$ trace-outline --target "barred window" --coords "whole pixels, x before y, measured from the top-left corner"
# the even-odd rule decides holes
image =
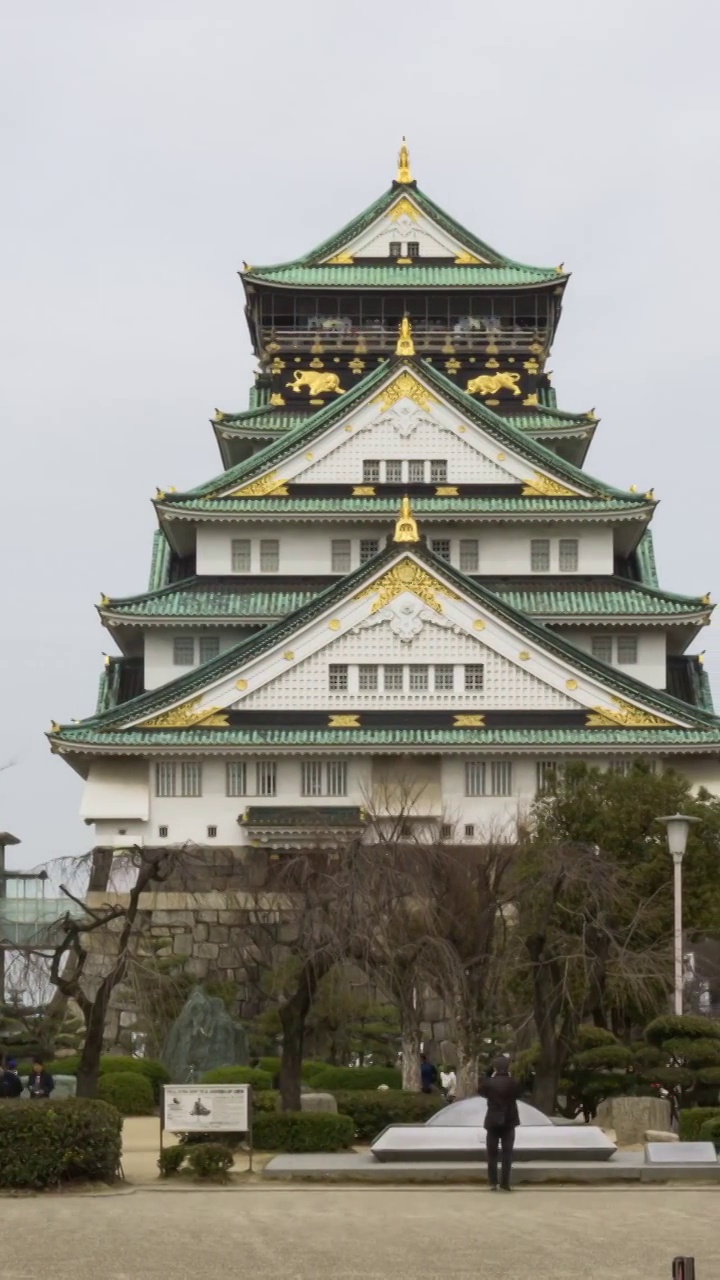
[[[608,664],[612,664],[613,652],[612,636],[597,635],[592,637],[591,646],[592,656],[600,661]]]
[[[211,661],[219,655],[220,649],[220,644],[219,637],[215,636],[206,636],[199,639],[199,660],[201,664]]]
[[[363,463],[363,482],[367,484],[380,483],[380,460],[365,460]]]
[[[440,664],[435,666],[434,671],[434,687],[436,691],[445,691],[454,689],[454,666],[451,664]]]
[[[574,572],[578,570],[579,546],[577,539],[559,539],[559,568],[560,572]]]
[[[485,795],[485,763],[478,761],[467,761],[465,765],[465,794],[470,797],[475,797]]]
[[[425,462],[422,460],[410,460],[408,464],[408,477],[409,483],[424,483],[425,475]]]
[[[474,838],[475,834],[475,824],[466,824],[464,827],[464,835],[466,839]]]
[[[244,796],[248,794],[247,785],[247,761],[229,761],[226,766],[226,792],[228,796]]]
[[[180,767],[180,781],[181,787],[180,794],[184,797],[198,797],[202,795],[202,765],[198,762],[183,762]]]
[[[279,571],[279,541],[275,539],[264,539],[260,541],[260,571],[264,573],[274,573]]]
[[[404,667],[400,664],[386,664],[383,669],[383,683],[385,691],[402,691],[404,686]]]
[[[386,463],[386,483],[402,483],[402,460],[388,460]]]
[[[304,796],[322,796],[322,778],[323,766],[321,761],[307,761],[302,763],[301,772],[301,794]]]
[[[374,665],[361,664],[358,669],[358,687],[360,691],[376,691],[378,688],[378,667]]]
[[[338,539],[331,541],[331,571],[338,573],[348,573],[351,569],[351,539]]]
[[[609,767],[610,771],[621,776],[628,776],[632,770],[634,761],[627,759],[615,759],[610,761]]]
[[[193,666],[195,659],[195,645],[194,638],[190,636],[175,636],[173,642],[173,664],[180,666]]]
[[[453,834],[453,825],[446,823],[440,824],[440,839],[443,841],[451,839]]]
[[[431,542],[431,548],[434,554],[445,561],[450,562],[451,556],[451,543],[450,539],[433,539]]]
[[[485,762],[481,761],[467,761],[465,768],[466,795],[471,797],[490,796],[510,796],[512,792],[512,763],[508,761]]]
[[[256,764],[256,795],[264,797],[275,796],[277,793],[277,765],[275,761],[258,761]]]
[[[436,460],[430,460],[430,483],[441,484],[446,482],[448,477],[448,465],[447,460]]]
[[[553,788],[558,776],[558,770],[556,762],[546,760],[536,762],[536,788],[538,792],[543,793]]]
[[[462,572],[472,573],[478,572],[479,566],[479,545],[477,539],[461,539],[459,545],[459,567]]]
[[[176,764],[169,762],[158,762],[155,769],[156,781],[156,795],[159,797],[172,797],[176,795]]]
[[[427,665],[421,665],[411,665],[409,669],[409,685],[410,691],[426,691],[429,687],[429,669]]]
[[[231,567],[233,572],[251,572],[251,539],[240,538],[238,539],[232,539],[231,548]]]
[[[621,665],[632,665],[637,663],[638,659],[638,641],[637,636],[628,635],[626,636],[622,635],[617,637],[617,662]]]
[[[402,242],[391,241],[389,244],[389,256],[392,258],[397,258],[402,256]]]
[[[326,767],[326,774],[327,782],[326,789],[327,795],[335,797],[347,795],[347,763],[344,761],[328,761]]]
[[[498,762],[493,762],[490,766],[490,789],[489,794],[495,796],[510,796],[512,793],[512,763],[508,761],[502,761]]]
[[[306,797],[330,796],[335,797],[347,795],[347,763],[343,761],[331,761],[324,763],[320,761],[305,761],[301,767],[301,794]]]
[[[484,664],[467,664],[464,670],[466,691],[482,691],[484,687]]]
[[[360,539],[360,554],[359,559],[361,565],[366,563],[376,555],[379,547],[379,543],[377,539]]]
[[[407,251],[406,256],[410,258],[415,258],[419,257],[419,242],[408,241],[407,244]]]
[[[530,544],[531,566],[531,570],[535,572],[548,572],[550,569],[550,539],[532,539]]]
[[[346,692],[348,688],[348,666],[345,664],[330,664],[329,669],[329,690],[335,692]]]

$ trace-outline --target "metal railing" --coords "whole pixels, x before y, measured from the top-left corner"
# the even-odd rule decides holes
[[[398,341],[398,329],[396,324],[372,324],[354,325],[349,318],[308,323],[307,327],[291,326],[277,326],[260,330],[263,348],[273,350],[273,344],[284,350],[309,351],[319,343],[324,349],[353,351],[364,345],[368,350],[394,352]],[[493,346],[500,352],[527,350],[534,346],[545,349],[548,339],[548,329],[516,326],[506,328],[493,326],[491,321],[471,320],[466,323],[461,320],[453,326],[413,323],[412,336],[416,351],[451,354],[455,351],[475,350],[479,347]]]

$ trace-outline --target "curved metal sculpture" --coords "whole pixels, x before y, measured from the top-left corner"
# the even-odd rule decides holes
[[[487,1106],[486,1100],[478,1095],[453,1103],[439,1111],[426,1122],[427,1127],[464,1127],[483,1128]],[[553,1126],[552,1120],[539,1110],[527,1103],[519,1100],[518,1107],[521,1126]]]

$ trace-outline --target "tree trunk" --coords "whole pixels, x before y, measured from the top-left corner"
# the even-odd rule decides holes
[[[106,1017],[105,999],[97,996],[86,1017],[86,1032],[77,1072],[77,1097],[92,1098],[96,1096]]]
[[[415,1023],[413,1018],[412,1022],[404,1020],[401,1036],[401,1054],[402,1086],[403,1090],[420,1092],[420,1055],[421,1037],[419,1028]]]
[[[283,1033],[280,1068],[280,1091],[283,1111],[301,1111],[301,1076],[306,1022],[320,980],[331,967],[329,963],[321,965],[315,964],[306,964],[299,976],[296,991],[279,1009],[279,1017]]]
[[[552,1116],[556,1109],[557,1095],[559,1080],[559,1072],[554,1063],[540,1059],[536,1066],[532,1092],[532,1103],[547,1116]]]
[[[476,1096],[478,1091],[479,1075],[479,1059],[477,1054],[469,1051],[459,1038],[456,1044],[457,1059],[456,1074],[457,1086],[455,1095],[457,1100]]]

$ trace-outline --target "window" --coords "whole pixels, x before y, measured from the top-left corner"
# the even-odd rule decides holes
[[[406,256],[410,258],[415,258],[419,257],[419,242],[411,242],[407,242],[407,249]]]
[[[486,763],[479,761],[468,761],[465,766],[466,772],[466,795],[475,797],[484,796],[508,796],[512,794],[512,763],[508,761],[498,761]]]
[[[466,839],[473,838],[475,835],[475,824],[466,824],[464,827],[464,835]]]
[[[402,483],[402,460],[388,460],[385,465],[386,469],[385,473],[386,483]]]
[[[358,669],[358,687],[360,691],[377,691],[378,687],[378,666],[361,664]]]
[[[217,825],[211,825],[207,827],[207,838],[217,838]]]
[[[620,635],[617,639],[617,661],[619,665],[632,665],[637,663],[638,657],[638,642],[637,637],[632,635],[624,636]]]
[[[198,762],[183,762],[180,767],[180,784],[181,788],[180,793],[182,797],[198,797],[202,795],[202,765]]]
[[[156,795],[159,797],[173,797],[176,793],[176,767],[174,763],[164,762],[156,763]]]
[[[275,539],[264,539],[260,541],[260,573],[273,573],[278,572],[279,566],[279,541]]]
[[[512,764],[508,761],[502,761],[498,762],[493,762],[490,767],[490,789],[489,794],[496,796],[510,796],[512,793]]]
[[[424,483],[425,475],[425,463],[421,460],[410,460],[408,464],[408,479],[409,483]]]
[[[611,772],[625,777],[629,775],[633,768],[634,764],[632,760],[615,759],[610,761],[609,768]]]
[[[550,543],[549,539],[531,539],[531,570],[537,572],[547,572],[550,568]]]
[[[484,795],[484,787],[485,765],[477,761],[467,761],[465,767],[465,791],[466,795],[471,797]]]
[[[404,686],[404,669],[402,665],[398,664],[389,664],[384,666],[383,671],[383,683],[385,692],[396,691],[402,691]]]
[[[337,573],[348,573],[351,569],[351,541],[348,539],[339,539],[331,541],[331,571]]]
[[[365,460],[363,463],[363,482],[366,484],[380,483],[380,460]]]
[[[226,764],[226,791],[228,796],[243,796],[247,795],[247,763],[244,761],[233,761]]]
[[[430,460],[430,483],[441,484],[447,482],[448,468],[447,460]]]
[[[402,243],[400,242],[391,241],[389,244],[389,256],[397,258],[402,256]]]
[[[451,556],[451,541],[448,539],[433,539],[431,542],[431,548],[434,554],[445,561],[450,562]]]
[[[345,796],[347,793],[347,763],[343,761],[329,761],[326,766],[326,775],[327,781],[326,790],[327,796]]]
[[[364,564],[371,559],[377,554],[379,544],[377,539],[360,539],[360,565]]]
[[[347,763],[342,761],[330,761],[326,763],[319,761],[305,761],[301,767],[301,795],[310,797],[329,796],[343,796],[347,794]]]
[[[536,787],[538,792],[542,793],[553,789],[555,783],[558,775],[557,764],[553,761],[538,761],[536,764]]]
[[[158,827],[158,838],[167,838],[169,833],[169,829],[167,825],[162,825]]]
[[[578,539],[559,539],[559,568],[560,572],[575,572],[578,568]]]
[[[220,651],[220,646],[219,637],[213,636],[200,637],[199,644],[199,660],[201,664],[208,662],[217,657]]]
[[[231,548],[231,567],[233,572],[251,572],[251,539],[232,539]]]
[[[436,691],[442,691],[453,690],[454,686],[454,666],[451,664],[441,664],[434,667],[434,687]]]
[[[465,666],[465,691],[482,691],[484,687],[484,664],[470,664]]]
[[[329,690],[333,692],[346,692],[348,689],[348,668],[346,664],[330,664],[329,669]]]
[[[193,637],[177,636],[173,639],[173,664],[181,666],[193,666],[195,659],[195,645]]]
[[[412,665],[409,669],[409,685],[410,691],[424,691],[428,690],[429,684],[429,669],[427,665]]]
[[[256,795],[264,797],[276,796],[277,792],[277,766],[275,761],[258,761],[256,764]]]
[[[479,564],[479,547],[478,540],[474,539],[461,539],[459,545],[459,567],[462,572],[469,573],[473,573],[478,572]]]
[[[440,827],[440,840],[450,840],[453,834],[453,828],[451,824],[443,823]]]
[[[591,644],[591,648],[592,656],[598,660],[608,664],[612,663],[613,651],[612,636],[597,635],[592,637]]]
[[[318,761],[308,761],[302,763],[301,772],[301,794],[304,796],[322,796],[322,763]]]

